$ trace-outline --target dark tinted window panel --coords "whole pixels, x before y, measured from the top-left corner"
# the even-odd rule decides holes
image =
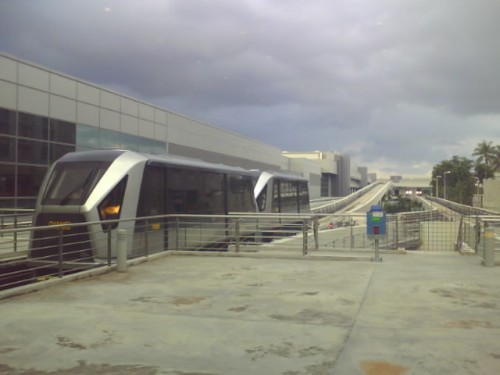
[[[0,197],[15,197],[15,169],[14,165],[8,165],[0,164]]]
[[[2,136],[0,136],[0,161],[7,162],[15,162],[15,149],[16,139],[12,137]]]
[[[0,108],[0,134],[15,135],[16,135],[15,121],[16,119],[16,112]]]
[[[257,198],[257,205],[260,212],[265,211],[266,206],[267,194],[267,185],[266,185]]]
[[[169,168],[167,174],[167,213],[206,214],[224,214],[224,207],[223,175],[218,173],[203,172],[198,170],[190,169]]]
[[[69,122],[58,120],[50,119],[50,140],[53,142],[65,143],[74,144],[76,143],[76,124]]]
[[[308,183],[304,181],[305,182],[299,182],[299,194],[300,208],[299,208],[301,213],[306,213],[310,212],[310,200],[309,196]]]
[[[47,170],[47,167],[25,166],[18,166],[18,180],[17,184],[18,196],[36,196],[38,193],[45,174]]]
[[[44,142],[40,142],[32,140],[18,139],[18,163],[41,164],[46,165],[48,162],[48,144]]]
[[[48,140],[48,118],[24,113],[19,113],[18,126],[18,135],[22,137],[26,137],[41,140]]]
[[[185,213],[187,204],[186,199],[186,194],[185,175],[184,171],[176,168],[169,168],[167,171],[167,178],[166,182],[167,190],[167,211],[166,213],[170,214],[181,213]]]
[[[137,216],[141,217],[159,215],[165,213],[165,189],[164,185],[166,168],[157,166],[146,166],[143,177],[140,196]]]
[[[253,185],[251,177],[245,176],[229,176],[228,197],[228,212],[256,212],[255,202],[253,195]]]
[[[98,148],[105,149],[115,149],[122,148],[120,138],[120,133],[113,131],[102,129],[100,131],[100,147]]]
[[[154,140],[145,138],[143,137],[136,137],[137,145],[138,149],[136,149],[140,152],[143,152],[155,154],[165,154],[166,152],[166,147],[164,142]]]
[[[197,213],[214,215],[215,214],[225,214],[224,203],[223,174],[218,173],[204,172],[200,172],[198,181],[199,187],[199,206]]]
[[[78,151],[79,150],[99,149],[99,129],[95,127],[81,124],[77,124],[76,129],[76,143],[78,147]]]
[[[281,212],[286,213],[298,213],[298,196],[297,183],[293,181],[280,181],[280,189],[281,197],[280,196]]]
[[[120,143],[120,148],[122,148],[134,151],[138,151],[138,144],[137,139],[138,137],[133,135],[122,133],[119,135]]]
[[[52,163],[67,153],[75,151],[75,146],[71,145],[50,144],[49,163],[50,164]]]
[[[277,213],[281,212],[280,199],[280,184],[279,180],[275,179],[274,178],[273,185],[273,195],[271,211],[273,213]]]
[[[83,203],[87,198],[95,186],[109,166],[109,163],[101,162],[68,162],[66,163],[57,163],[50,176],[43,199],[43,204],[62,205],[78,205]]]

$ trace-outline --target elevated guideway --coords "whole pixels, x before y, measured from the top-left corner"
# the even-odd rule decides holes
[[[315,214],[323,214],[344,213],[348,211],[352,213],[355,212],[368,211],[371,205],[379,203],[381,199],[387,192],[390,189],[391,183],[376,182],[353,193],[348,196],[340,198],[332,198],[329,200],[323,199],[311,201],[311,212]]]
[[[369,211],[371,206],[376,204],[380,204],[382,198],[391,189],[391,183],[376,182],[346,197],[336,199],[311,201],[311,212],[319,216],[320,227],[328,227],[352,225],[353,217],[358,224],[364,225],[366,212]]]

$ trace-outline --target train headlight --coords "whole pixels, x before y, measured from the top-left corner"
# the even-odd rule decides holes
[[[127,177],[123,178],[101,202],[98,207],[98,211],[101,221],[108,220],[116,220],[120,219],[121,210],[127,181]],[[116,228],[118,226],[118,222],[114,222],[110,224],[103,225],[103,228],[105,231]]]
[[[115,205],[113,206],[108,206],[102,207],[101,217],[102,216],[103,216],[103,220],[115,219],[119,216],[120,210],[120,205]]]

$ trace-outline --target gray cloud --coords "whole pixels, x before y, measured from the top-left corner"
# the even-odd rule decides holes
[[[500,49],[496,40],[500,27],[496,17],[500,12],[498,0],[406,0],[316,0],[310,3],[299,0],[243,0],[239,1],[215,0],[147,0],[143,1],[123,0],[71,2],[64,0],[3,1],[0,5],[0,49],[8,53],[128,94],[288,150],[333,149],[350,153],[357,162],[386,173],[416,174],[429,173],[432,165],[455,154],[469,157],[476,143],[484,139],[500,144],[500,106],[497,99],[500,95]]]

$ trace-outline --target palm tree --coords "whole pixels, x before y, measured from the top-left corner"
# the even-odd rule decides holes
[[[492,164],[493,169],[496,171],[500,171],[500,145],[497,145],[494,152],[494,158]]]
[[[491,141],[488,142],[484,140],[477,145],[472,154],[473,156],[477,156],[476,163],[480,164],[483,163],[488,166],[492,166],[495,156],[497,152],[497,147],[493,146]]]

